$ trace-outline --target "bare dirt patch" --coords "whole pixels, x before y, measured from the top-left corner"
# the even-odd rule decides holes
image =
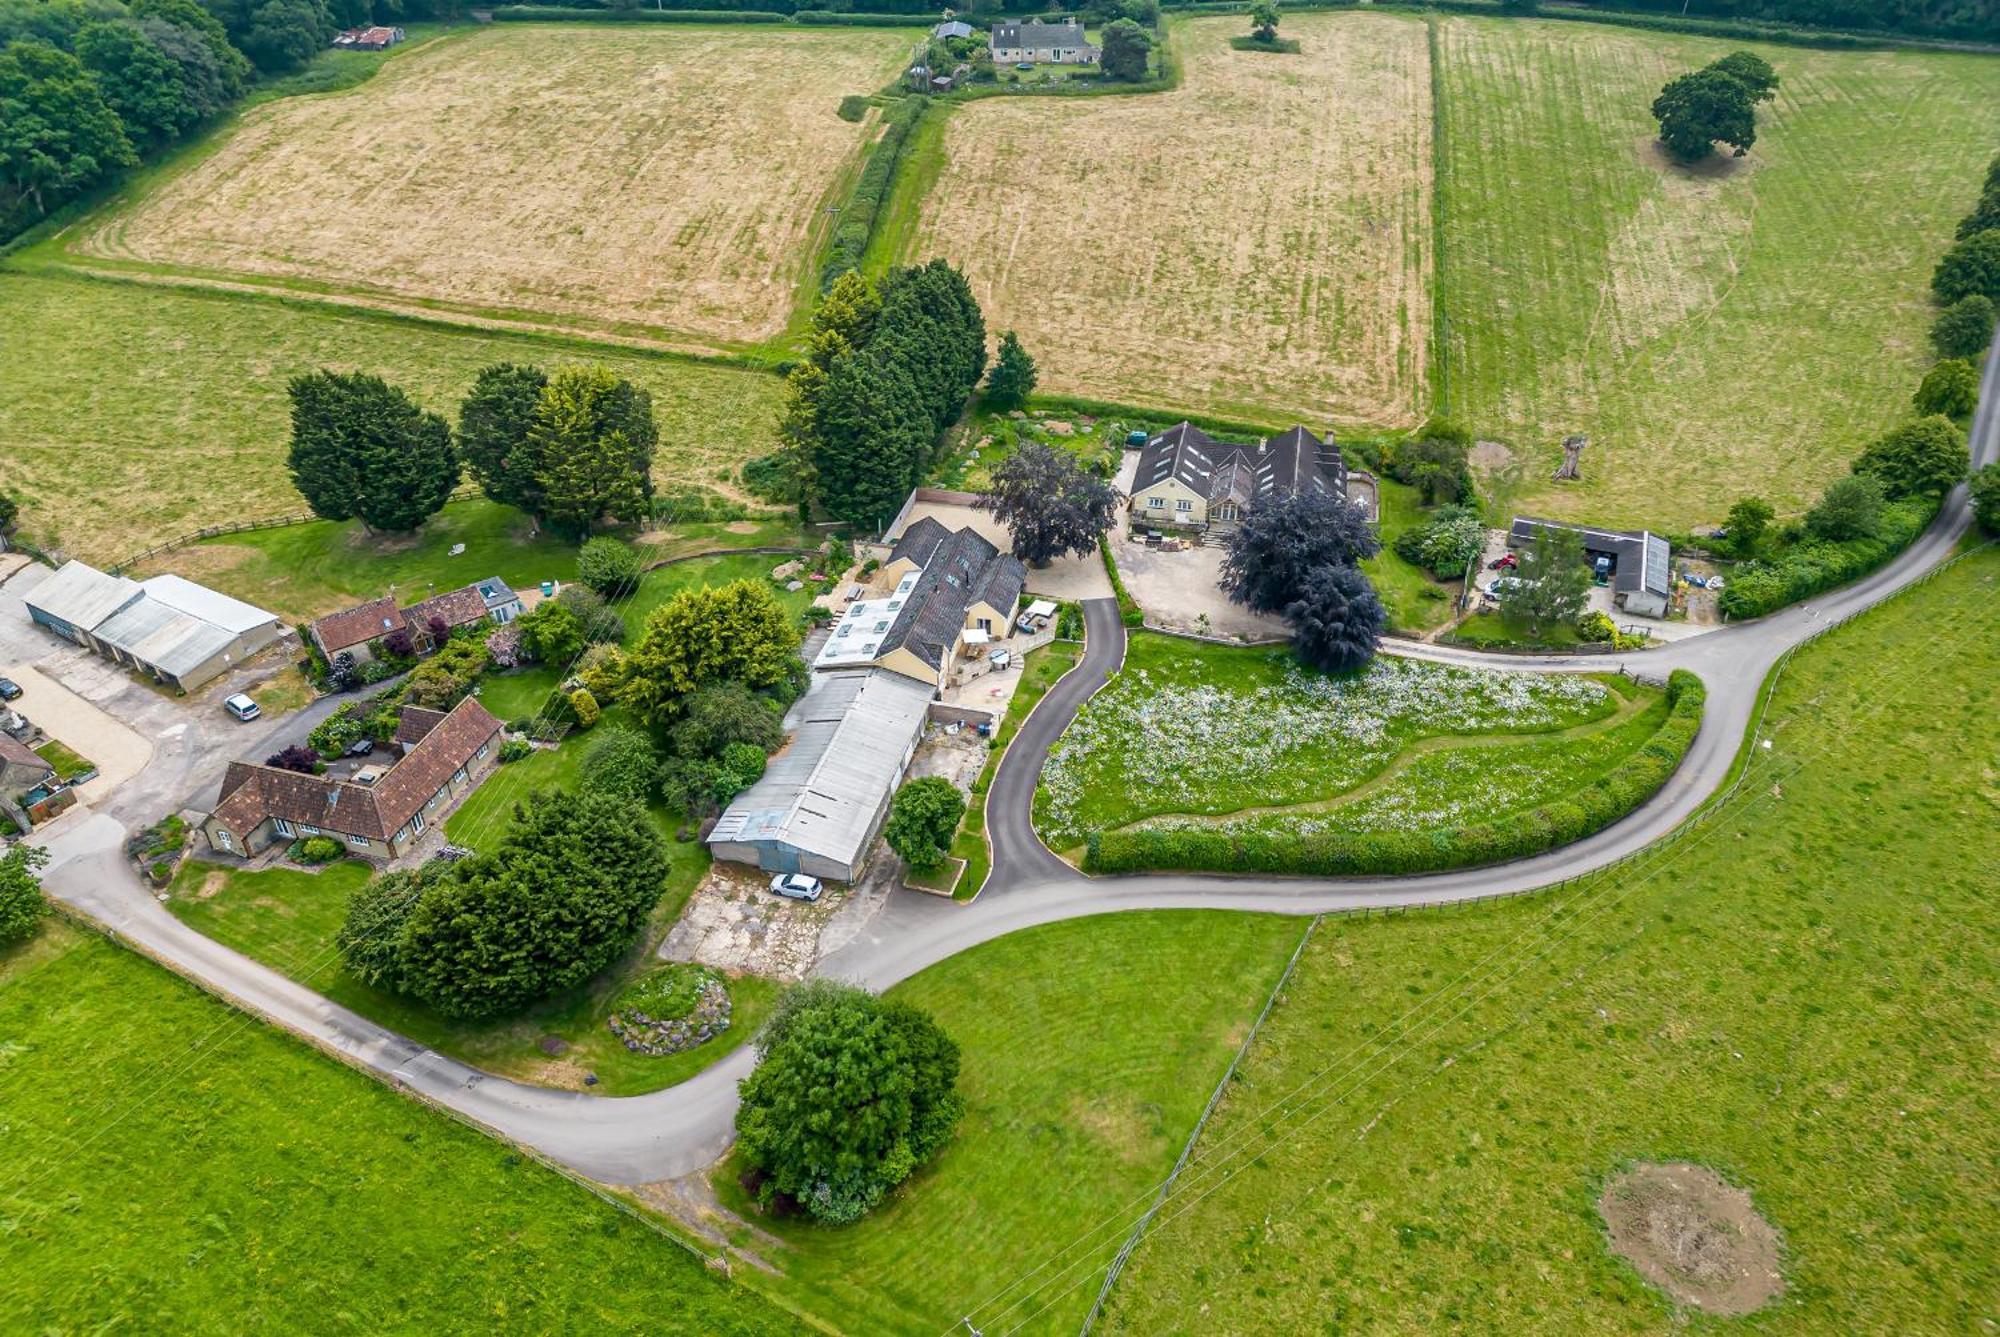
[[[941,176],[926,198],[912,253],[941,255],[964,268],[995,330],[1016,328],[1040,360],[1044,390],[1218,412],[1388,425],[1413,424],[1425,399],[1432,257],[1429,56],[1423,23],[1374,15],[1302,15],[1285,20],[1305,52],[1283,62],[1229,48],[1240,19],[1192,20],[1173,26],[1186,82],[1172,93],[1128,98],[985,100],[957,110],[944,130]]]
[[[756,342],[784,328],[829,196],[872,131],[835,115],[841,95],[872,91],[891,77],[908,45],[903,35],[865,29],[829,32],[560,29],[500,28],[408,53],[360,88],[337,96],[287,99],[253,111],[219,148],[82,237],[82,253],[234,276],[258,276],[475,310],[523,311],[689,333],[724,342]]]
[[[1607,1227],[1611,1251],[1633,1265],[1643,1278],[1678,1302],[1719,1316],[1751,1314],[1783,1293],[1779,1235],[1754,1207],[1748,1192],[1730,1185],[1706,1167],[1683,1162],[1637,1164],[1612,1179],[1597,1204]]]

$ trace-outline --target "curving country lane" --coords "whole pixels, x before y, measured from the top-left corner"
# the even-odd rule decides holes
[[[1681,767],[1659,794],[1631,815],[1592,837],[1531,859],[1487,868],[1413,877],[1332,879],[1157,875],[1086,878],[1043,848],[1029,824],[1033,790],[1050,748],[1077,711],[1122,663],[1125,640],[1113,600],[1086,603],[1086,656],[1038,704],[1004,756],[988,799],[994,874],[971,906],[911,893],[892,896],[859,937],[820,963],[819,973],[882,989],[953,955],[1022,929],[1089,915],[1148,909],[1228,909],[1296,914],[1474,899],[1527,892],[1604,866],[1661,840],[1690,818],[1727,778],[1769,672],[1788,649],[1890,597],[1947,558],[1971,521],[1965,486],[1958,487],[1921,539],[1884,569],[1848,587],[1760,620],[1631,655],[1527,660],[1426,646],[1392,646],[1391,652],[1475,665],[1558,671],[1623,669],[1655,679],[1681,667],[1701,675],[1709,689],[1703,726]],[[52,861],[43,881],[50,894],[138,949],[234,1004],[468,1120],[590,1177],[616,1184],[644,1183],[684,1175],[716,1160],[731,1142],[737,1085],[753,1065],[748,1046],[677,1087],[642,1096],[611,1098],[537,1088],[488,1075],[420,1046],[186,927],[153,899],[122,857],[124,827],[99,813],[49,841]],[[1974,468],[2000,458],[2000,339],[1988,353],[1970,444]]]

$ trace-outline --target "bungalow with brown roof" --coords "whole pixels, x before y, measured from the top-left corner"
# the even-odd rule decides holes
[[[55,772],[49,763],[25,744],[6,734],[0,732],[0,793],[9,796],[18,795],[54,778]]]
[[[490,577],[400,608],[392,597],[384,597],[322,617],[309,625],[310,637],[328,659],[346,651],[358,662],[373,658],[372,642],[396,631],[407,631],[416,650],[430,649],[436,622],[447,634],[485,620],[504,625],[524,611],[520,597],[499,577]]]
[[[392,745],[399,755],[386,766],[369,763],[350,775],[311,775],[252,762],[231,762],[222,783],[220,801],[200,826],[211,848],[219,853],[247,857],[298,837],[325,835],[341,840],[352,855],[385,861],[405,855],[453,802],[475,788],[497,765],[502,724],[470,697],[448,712],[404,706]]]

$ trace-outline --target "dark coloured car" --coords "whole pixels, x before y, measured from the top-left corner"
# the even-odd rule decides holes
[[[11,701],[18,699],[23,695],[23,689],[11,679],[0,677],[0,700]]]

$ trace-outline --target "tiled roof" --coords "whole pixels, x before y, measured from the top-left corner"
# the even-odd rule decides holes
[[[24,744],[4,733],[0,733],[0,764],[34,767],[47,771],[54,770],[47,761]]]
[[[1065,46],[1085,46],[1084,28],[1072,18],[1055,24],[1034,20],[994,24],[990,43],[997,48]]]
[[[1243,507],[1269,499],[1301,493],[1327,492],[1345,497],[1346,468],[1338,447],[1299,425],[1254,447],[1220,441],[1185,420],[1154,436],[1143,449],[1132,486],[1135,497],[1172,479],[1212,503],[1234,501]]]
[[[393,742],[404,745],[412,745],[422,740],[433,729],[448,717],[448,712],[406,704],[401,710]]]
[[[404,616],[392,598],[385,597],[322,617],[313,623],[313,631],[326,653],[330,655],[367,642],[406,625]]]
[[[487,603],[476,585],[467,585],[410,605],[402,610],[405,621],[414,629],[424,629],[433,618],[441,619],[449,629],[476,623],[488,615]]]
[[[446,782],[501,730],[500,722],[470,697],[440,719],[432,718],[416,743],[371,786],[246,762],[233,762],[227,769],[214,817],[241,839],[269,817],[376,840],[387,840],[400,830]],[[405,706],[397,737],[412,727],[411,713],[435,718],[439,713]]]

